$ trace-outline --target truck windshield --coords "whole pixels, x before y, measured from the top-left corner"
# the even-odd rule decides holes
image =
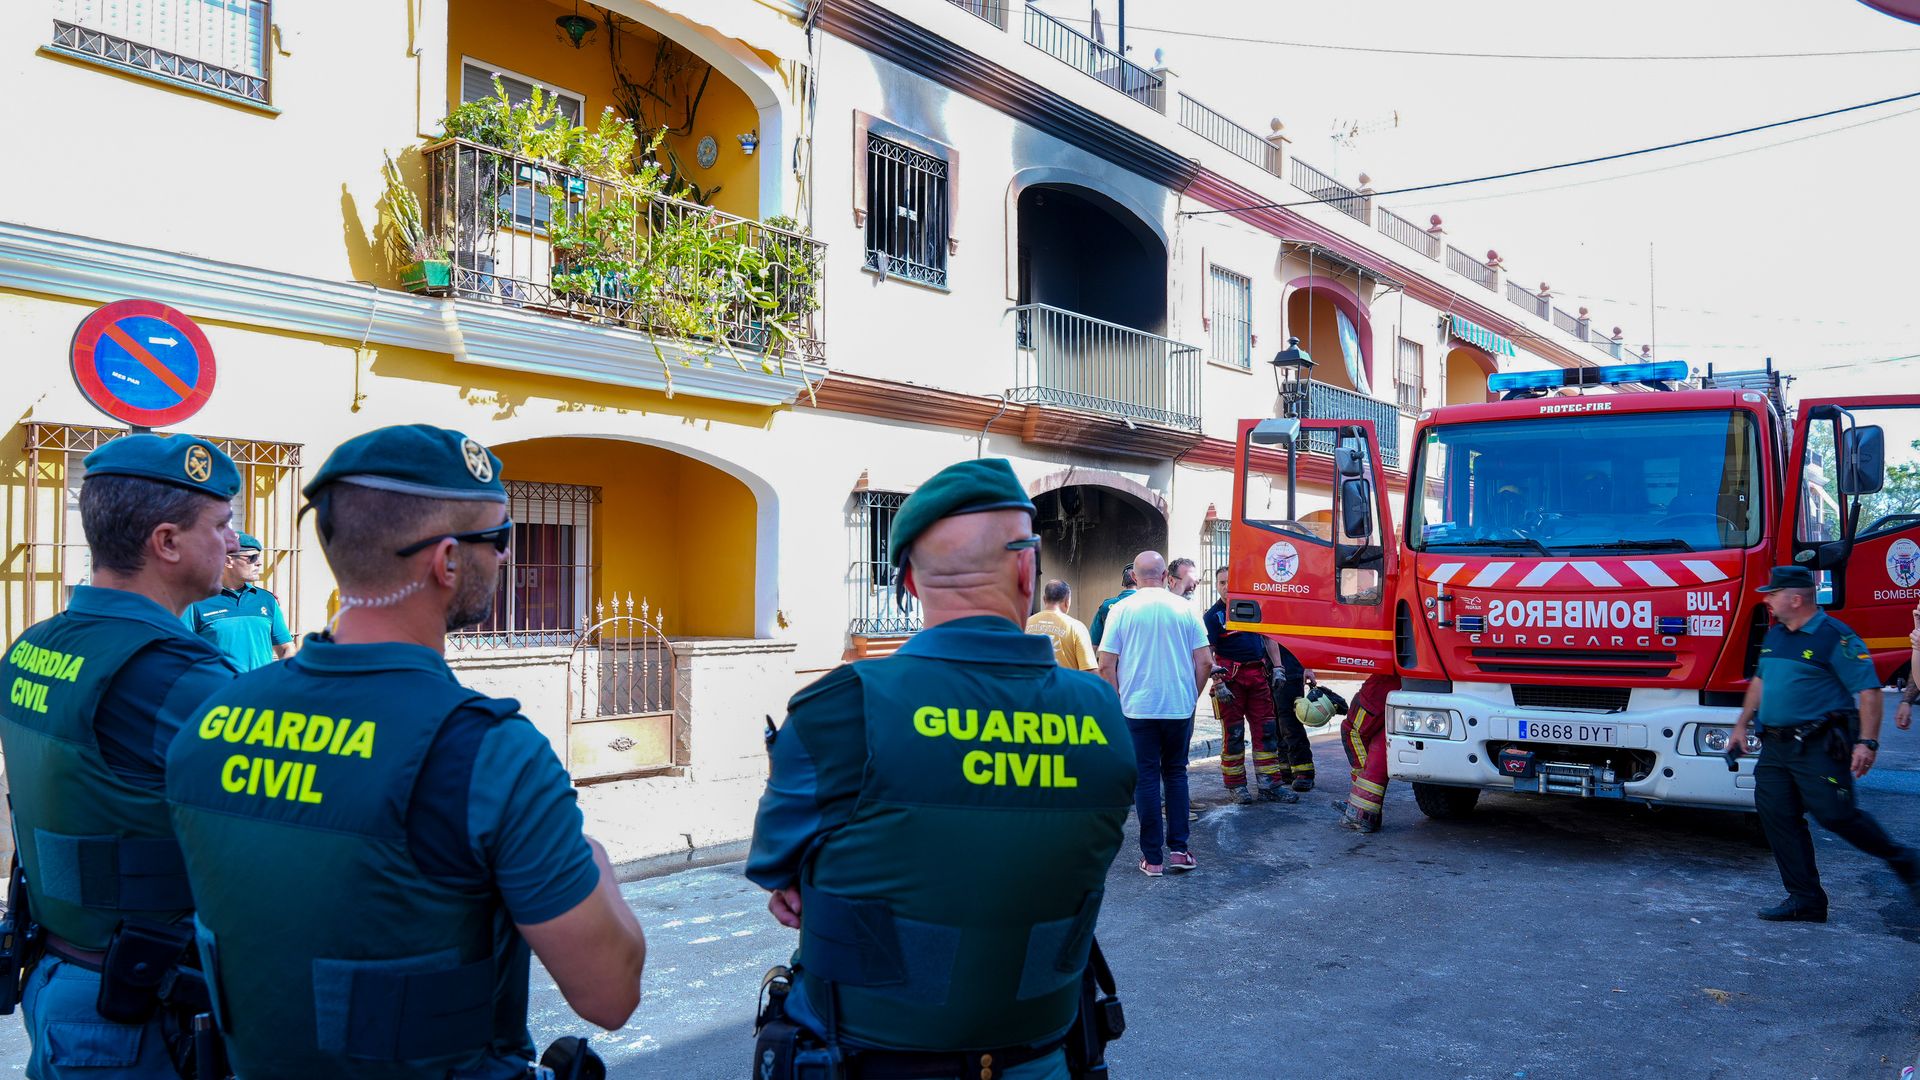
[[[1426,430],[1419,449],[1408,528],[1410,548],[1451,552],[1484,551],[1533,556],[1620,551],[1700,551],[1751,547],[1761,540],[1763,519],[1757,435],[1749,414],[1734,409],[1691,412],[1577,415],[1435,426]]]

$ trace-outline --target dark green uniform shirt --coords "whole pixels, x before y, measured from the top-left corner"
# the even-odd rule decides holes
[[[1757,672],[1762,681],[1762,698],[1758,712],[1759,724],[1772,727],[1791,727],[1815,721],[1830,711],[1855,708],[1857,693],[1880,685],[1868,648],[1849,627],[1819,611],[1796,631],[1778,623],[1772,626],[1763,640]]]

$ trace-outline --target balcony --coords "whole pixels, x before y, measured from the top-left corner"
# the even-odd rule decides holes
[[[1313,198],[1328,204],[1362,223],[1368,223],[1368,200],[1353,189],[1340,183],[1324,172],[1295,157],[1292,163],[1292,184]]]
[[[1006,30],[1008,23],[1008,13],[1006,0],[948,0],[951,4],[964,10],[1001,30]]]
[[[1535,293],[1509,280],[1507,284],[1507,293],[1509,301],[1517,306],[1534,314],[1543,320],[1549,318],[1551,306],[1550,297]]]
[[[1441,254],[1441,240],[1422,226],[1383,208],[1377,211],[1379,229],[1386,236],[1432,259],[1439,259]]]
[[[825,245],[790,229],[742,218],[578,169],[452,137],[423,148],[428,192],[421,230],[436,246],[446,268],[445,285],[427,281],[418,291],[519,308],[530,312],[617,326],[687,343],[700,352],[755,353],[763,370],[790,356],[816,363],[824,361],[822,309]]]
[[[1165,86],[1163,78],[1143,68],[1063,22],[1030,6],[1026,10],[1024,36],[1027,43],[1159,112],[1165,112]]]
[[[1489,264],[1481,261],[1455,247],[1448,245],[1446,249],[1446,264],[1448,268],[1490,291],[1495,290],[1497,274]]]
[[[1016,367],[1014,383],[1007,396],[1011,402],[1058,406],[1115,417],[1131,427],[1137,422],[1194,432],[1200,431],[1200,348],[1164,337],[1036,302],[1016,307]]]
[[[1281,150],[1267,139],[1233,121],[1222,114],[1183,93],[1179,95],[1179,121],[1184,128],[1273,175],[1281,175]]]
[[[1390,469],[1401,468],[1400,415],[1395,405],[1349,390],[1317,382],[1307,382],[1304,387],[1304,412],[1300,397],[1292,398],[1291,411],[1296,417],[1304,419],[1364,419],[1372,422],[1376,429],[1383,466]],[[1308,450],[1331,455],[1333,448],[1332,432],[1309,432]]]

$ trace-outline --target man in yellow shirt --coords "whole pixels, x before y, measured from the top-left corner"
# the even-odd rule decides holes
[[[1072,670],[1097,671],[1099,665],[1087,627],[1069,614],[1071,591],[1067,583],[1058,579],[1047,582],[1041,595],[1046,609],[1031,615],[1025,627],[1027,633],[1045,635],[1050,638],[1056,662],[1060,667]]]

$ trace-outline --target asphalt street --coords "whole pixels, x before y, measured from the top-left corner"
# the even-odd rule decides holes
[[[1366,838],[1336,827],[1329,799],[1345,790],[1345,764],[1335,740],[1316,739],[1323,786],[1294,806],[1226,804],[1214,762],[1194,764],[1196,873],[1154,880],[1139,875],[1132,829],[1112,872],[1099,935],[1118,974],[1130,1028],[1110,1050],[1116,1077],[1308,1076],[1892,1078],[1920,1052],[1920,913],[1885,867],[1815,829],[1833,920],[1824,926],[1760,924],[1751,913],[1783,895],[1770,856],[1736,815],[1509,796],[1487,797],[1469,821],[1427,822],[1402,783],[1390,787],[1385,830]],[[632,881],[624,889],[650,936],[644,1003],[626,1029],[594,1038],[618,1078],[733,1079],[747,1074],[753,1001],[761,973],[790,954],[795,937],[765,914],[764,897],[731,863]],[[1900,840],[1920,844],[1920,728],[1901,733],[1888,726],[1880,767],[1862,784],[1862,801]],[[542,971],[535,970],[536,1038],[583,1031]],[[0,1059],[21,1070],[26,1050],[16,1017],[0,1029]]]

